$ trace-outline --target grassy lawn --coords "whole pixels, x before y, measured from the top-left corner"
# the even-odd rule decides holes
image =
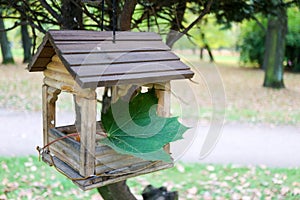
[[[300,199],[300,169],[274,169],[263,166],[257,167],[242,167],[230,165],[225,166],[217,165],[186,164],[178,163],[174,168],[159,172],[134,178],[128,180],[128,184],[133,192],[138,196],[141,194],[143,188],[149,184],[151,184],[157,187],[164,186],[171,190],[175,190],[179,191],[180,199],[246,199]],[[28,157],[6,158],[0,157],[0,178],[1,182],[0,187],[0,199],[99,199],[97,191],[93,190],[84,192],[77,188],[73,183],[50,167],[42,162],[39,162],[37,157]]]

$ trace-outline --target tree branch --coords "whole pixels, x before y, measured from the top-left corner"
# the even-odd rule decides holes
[[[45,0],[40,0],[41,5],[56,19],[59,24],[62,20],[62,17],[53,9],[52,8]]]
[[[20,22],[15,22],[13,26],[9,28],[4,29],[0,29],[0,32],[4,32],[12,30],[20,25],[24,25],[28,23]]]
[[[131,22],[133,13],[137,4],[137,0],[125,0],[125,3],[123,9],[121,13],[120,19],[121,23],[120,26],[120,30],[124,31],[126,30],[130,30],[131,28]]]
[[[255,20],[255,21],[262,30],[262,31],[266,32],[267,30],[266,29],[260,21],[254,16],[253,15],[252,19]]]
[[[170,40],[168,45],[171,46],[184,35],[187,34],[188,31],[193,28],[193,26],[197,24],[207,13],[209,13],[211,6],[214,0],[209,0],[206,6],[202,11],[198,17],[186,28],[185,29],[185,30],[180,33],[178,33]]]

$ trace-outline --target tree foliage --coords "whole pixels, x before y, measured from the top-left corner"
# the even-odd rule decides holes
[[[247,21],[241,25],[241,33],[239,43],[240,54],[240,58],[241,62],[246,64],[248,63],[252,64],[256,64],[262,68],[264,55],[266,30],[267,22],[266,18],[260,16],[256,18],[258,18],[261,24],[259,25],[256,20]],[[300,13],[298,7],[292,7],[288,9],[288,29],[287,34],[285,40],[286,44],[286,48],[284,61],[284,65],[286,68],[295,72],[300,72],[300,33],[300,28],[298,24],[300,24]],[[263,26],[263,28],[260,27]]]

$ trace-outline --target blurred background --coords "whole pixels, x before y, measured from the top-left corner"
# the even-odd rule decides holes
[[[271,1],[255,0],[240,1],[236,0],[180,0],[131,0],[100,1],[94,0],[29,0],[17,1],[0,0],[0,38],[1,50],[0,81],[0,129],[1,133],[0,148],[0,199],[102,199],[97,191],[83,192],[53,169],[38,161],[35,146],[42,145],[41,92],[43,81],[43,73],[29,73],[26,68],[48,29],[81,29],[102,31],[115,30],[147,31],[156,32],[162,36],[163,40],[196,74],[192,80],[172,82],[171,112],[192,128],[185,136],[184,140],[175,143],[172,148],[176,163],[174,168],[156,173],[129,179],[127,183],[137,199],[141,199],[140,195],[144,187],[151,184],[157,187],[164,185],[168,190],[175,190],[179,192],[179,199],[300,199],[300,161],[298,140],[300,142],[300,23],[299,0],[275,0]],[[74,108],[72,95],[61,94],[58,101],[57,119],[58,125],[74,124]],[[218,134],[214,144],[206,156],[199,156],[208,134]],[[214,119],[218,121],[218,129],[213,129]]]

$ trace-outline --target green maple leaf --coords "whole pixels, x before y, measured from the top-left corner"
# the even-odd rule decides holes
[[[177,117],[173,117],[169,118],[161,117],[156,114],[158,99],[155,94],[155,89],[151,89],[146,93],[140,93],[129,102],[124,101],[120,98],[117,102],[112,104],[106,113],[102,114],[101,119],[104,128],[107,134],[107,138],[102,139],[101,143],[108,145],[116,151],[122,154],[128,154],[147,160],[162,160],[168,162],[172,160],[169,154],[163,150],[163,146],[171,142],[183,138],[182,135],[188,128],[179,123]]]

